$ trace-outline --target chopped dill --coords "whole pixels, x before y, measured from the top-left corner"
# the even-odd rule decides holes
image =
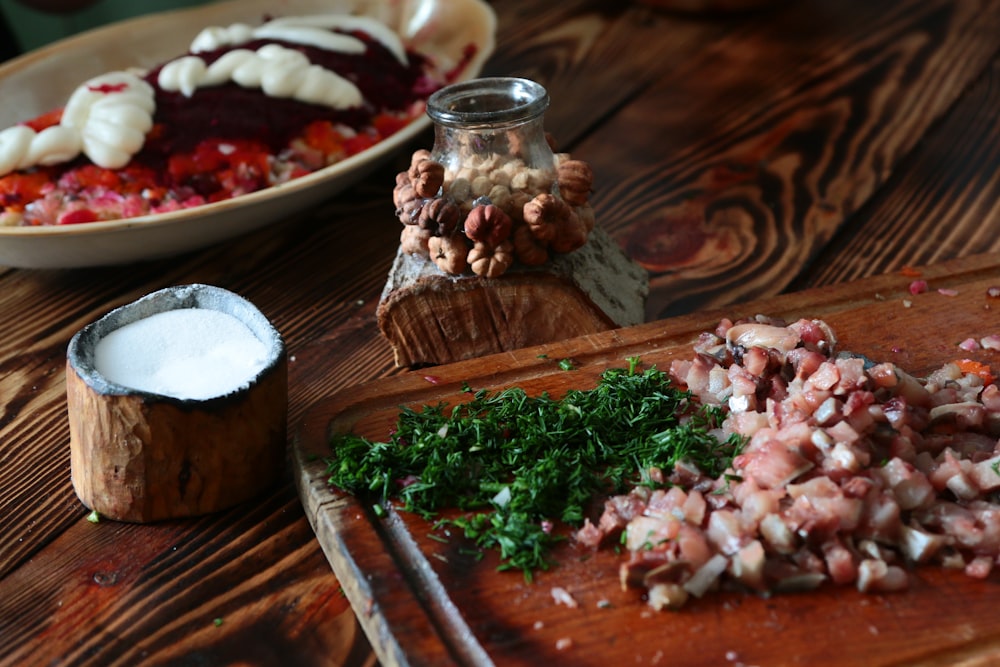
[[[469,402],[423,406],[420,410],[403,407],[389,442],[374,442],[351,433],[333,437],[334,456],[326,459],[330,485],[379,502],[396,501],[402,509],[436,521],[435,528],[455,527],[482,549],[499,550],[502,570],[520,569],[530,581],[533,571],[550,568],[549,550],[564,537],[552,529],[553,521],[580,527],[595,499],[624,492],[637,485],[654,485],[647,472],[652,467],[668,472],[683,459],[713,477],[723,474],[744,443],[737,435],[721,442],[712,434],[726,415],[721,407],[699,405],[688,392],[674,387],[667,374],[654,368],[640,372],[638,358],[629,358],[627,368],[607,368],[595,389],[569,391],[561,398],[528,395],[520,388],[474,391]],[[437,515],[444,509],[460,509],[460,518],[440,519]]]

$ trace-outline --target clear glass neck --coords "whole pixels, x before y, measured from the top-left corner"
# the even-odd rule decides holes
[[[506,77],[476,79],[451,85],[434,93],[428,100],[427,114],[436,123],[449,127],[458,127],[466,129],[510,127],[541,118],[549,105],[549,97],[545,88],[536,82],[526,79]]]

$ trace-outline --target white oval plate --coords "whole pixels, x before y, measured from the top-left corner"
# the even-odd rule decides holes
[[[457,80],[475,78],[495,46],[496,19],[492,9],[481,0],[405,0],[396,3],[377,0],[237,0],[141,17],[90,31],[32,52],[0,66],[0,130],[63,106],[74,89],[88,78],[117,69],[133,67],[148,68],[185,53],[192,39],[206,25],[226,25],[239,21],[257,25],[267,15],[299,15],[333,12],[372,15],[397,28],[409,47],[434,59],[439,69],[446,72],[462,60],[466,47],[473,44],[478,49]],[[353,184],[427,128],[430,122],[424,115],[396,133],[356,155],[304,177],[260,191],[182,211],[111,221],[47,227],[0,227],[0,265],[23,268],[66,268],[122,264],[165,257],[211,245],[278,221],[334,195]]]

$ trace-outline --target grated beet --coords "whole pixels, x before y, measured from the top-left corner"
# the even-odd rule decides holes
[[[205,137],[225,139],[252,139],[264,143],[273,152],[280,151],[311,122],[325,120],[360,130],[370,124],[373,113],[380,111],[402,111],[421,98],[419,83],[426,60],[418,54],[408,53],[409,65],[405,67],[380,43],[361,33],[352,33],[368,45],[367,51],[360,54],[345,54],[287,42],[258,40],[197,55],[210,64],[234,48],[254,50],[270,42],[301,52],[313,63],[332,70],[353,82],[361,91],[368,106],[341,110],[290,99],[272,98],[255,89],[246,89],[234,83],[199,89],[189,98],[179,93],[163,91],[156,82],[162,65],[149,72],[145,78],[156,90],[156,111],[153,119],[158,129],[148,138],[143,150],[133,159],[160,168],[168,155],[191,151]],[[205,128],[199,132],[191,128]]]

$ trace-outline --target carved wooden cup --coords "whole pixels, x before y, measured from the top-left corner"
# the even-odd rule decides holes
[[[70,433],[72,483],[81,502],[104,517],[133,523],[199,515],[231,507],[266,490],[282,476],[285,459],[287,412],[287,361],[284,343],[278,331],[252,304],[229,291],[206,285],[187,285],[160,290],[113,311],[78,332],[69,343],[67,359],[67,393]],[[187,308],[215,310],[237,318],[266,349],[261,368],[251,380],[213,397],[192,399],[135,389],[105,378],[95,365],[95,350],[102,339],[122,327],[163,312]]]

